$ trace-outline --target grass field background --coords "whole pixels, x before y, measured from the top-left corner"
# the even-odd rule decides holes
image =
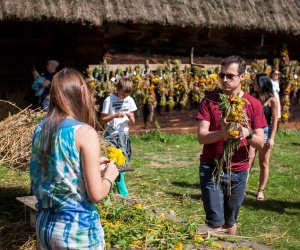
[[[126,178],[131,198],[135,199],[142,203],[145,208],[164,208],[170,213],[178,216],[187,221],[195,222],[200,225],[204,224],[205,216],[201,200],[201,194],[199,188],[199,155],[202,147],[197,141],[196,136],[191,134],[175,135],[164,134],[158,131],[139,136],[131,135],[133,151],[132,167],[136,168],[134,172],[127,173]],[[272,151],[270,178],[265,193],[266,200],[262,202],[256,201],[256,192],[258,185],[258,166],[256,161],[248,184],[245,200],[240,212],[238,234],[247,237],[254,241],[263,243],[274,249],[299,249],[300,241],[300,132],[289,130],[277,132],[274,150]],[[20,171],[8,166],[0,165],[0,249],[15,249],[34,238],[34,232],[32,228],[24,223],[24,208],[15,201],[16,197],[30,194],[29,172]],[[12,239],[8,240],[4,235],[17,227],[21,227]]]

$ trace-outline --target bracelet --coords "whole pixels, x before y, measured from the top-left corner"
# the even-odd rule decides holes
[[[252,138],[254,134],[253,130],[251,130],[250,129],[249,134],[246,138],[247,140],[252,139]]]
[[[103,177],[102,180],[107,180],[109,182],[110,186],[110,189],[113,185],[112,181],[107,178]]]

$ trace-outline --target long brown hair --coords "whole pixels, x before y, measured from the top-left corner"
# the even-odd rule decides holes
[[[261,102],[263,106],[264,105],[266,101],[267,102],[269,98],[274,96],[273,88],[271,78],[262,73],[261,74],[257,74],[256,77],[257,83],[259,87],[258,94],[258,98]]]
[[[77,120],[88,124],[94,128],[96,128],[96,107],[92,92],[89,88],[81,73],[74,69],[70,68],[64,68],[56,73],[53,78],[50,89],[50,103],[46,121],[43,127],[42,144],[42,165],[47,172],[48,158],[51,148],[53,136],[63,120],[68,116],[70,116]]]

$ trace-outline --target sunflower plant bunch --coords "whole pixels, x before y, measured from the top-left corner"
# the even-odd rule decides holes
[[[123,202],[122,200],[118,199],[111,193],[106,200],[96,205],[105,234],[106,249],[154,249],[161,250],[168,249],[181,250],[189,248],[190,249],[209,249],[214,248],[223,249],[224,246],[217,242],[220,240],[216,237],[210,237],[209,239],[205,239],[197,233],[198,226],[196,222],[191,222],[187,221],[181,222],[176,221],[166,210],[159,214],[148,209],[139,203]]]
[[[222,113],[222,119],[223,117],[225,123],[229,123],[230,124],[229,133],[230,136],[235,137],[240,135],[242,126],[249,126],[248,123],[248,118],[245,109],[245,105],[249,103],[247,99],[238,97],[239,96],[233,95],[227,96],[227,95],[220,93],[219,96],[221,101],[218,106]]]
[[[246,111],[246,106],[249,102],[246,98],[241,98],[237,95],[226,95],[219,92],[220,102],[218,107],[221,112],[222,117],[224,120],[224,122],[228,128],[229,137],[227,139],[224,143],[224,148],[223,153],[221,157],[217,162],[217,169],[216,167],[217,175],[217,186],[220,182],[221,177],[223,170],[223,166],[225,165],[230,173],[231,172],[232,160],[233,155],[240,145],[240,138],[242,135],[242,127],[250,128],[249,124],[249,120]],[[230,177],[228,183],[230,188],[231,182]],[[231,187],[228,191],[230,192]]]

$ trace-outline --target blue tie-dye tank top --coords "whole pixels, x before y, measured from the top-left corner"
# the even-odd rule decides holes
[[[38,214],[36,220],[36,226],[37,236],[42,248],[49,249],[104,249],[104,234],[100,222],[99,214],[97,213],[95,204],[90,201],[86,190],[80,156],[75,144],[75,130],[85,124],[75,120],[67,118],[61,124],[58,130],[54,133],[50,153],[48,159],[48,171],[43,170],[41,159],[42,159],[42,128],[46,120],[42,121],[36,128],[34,132],[32,144],[32,153],[30,163],[30,173],[33,192],[37,199]]]

